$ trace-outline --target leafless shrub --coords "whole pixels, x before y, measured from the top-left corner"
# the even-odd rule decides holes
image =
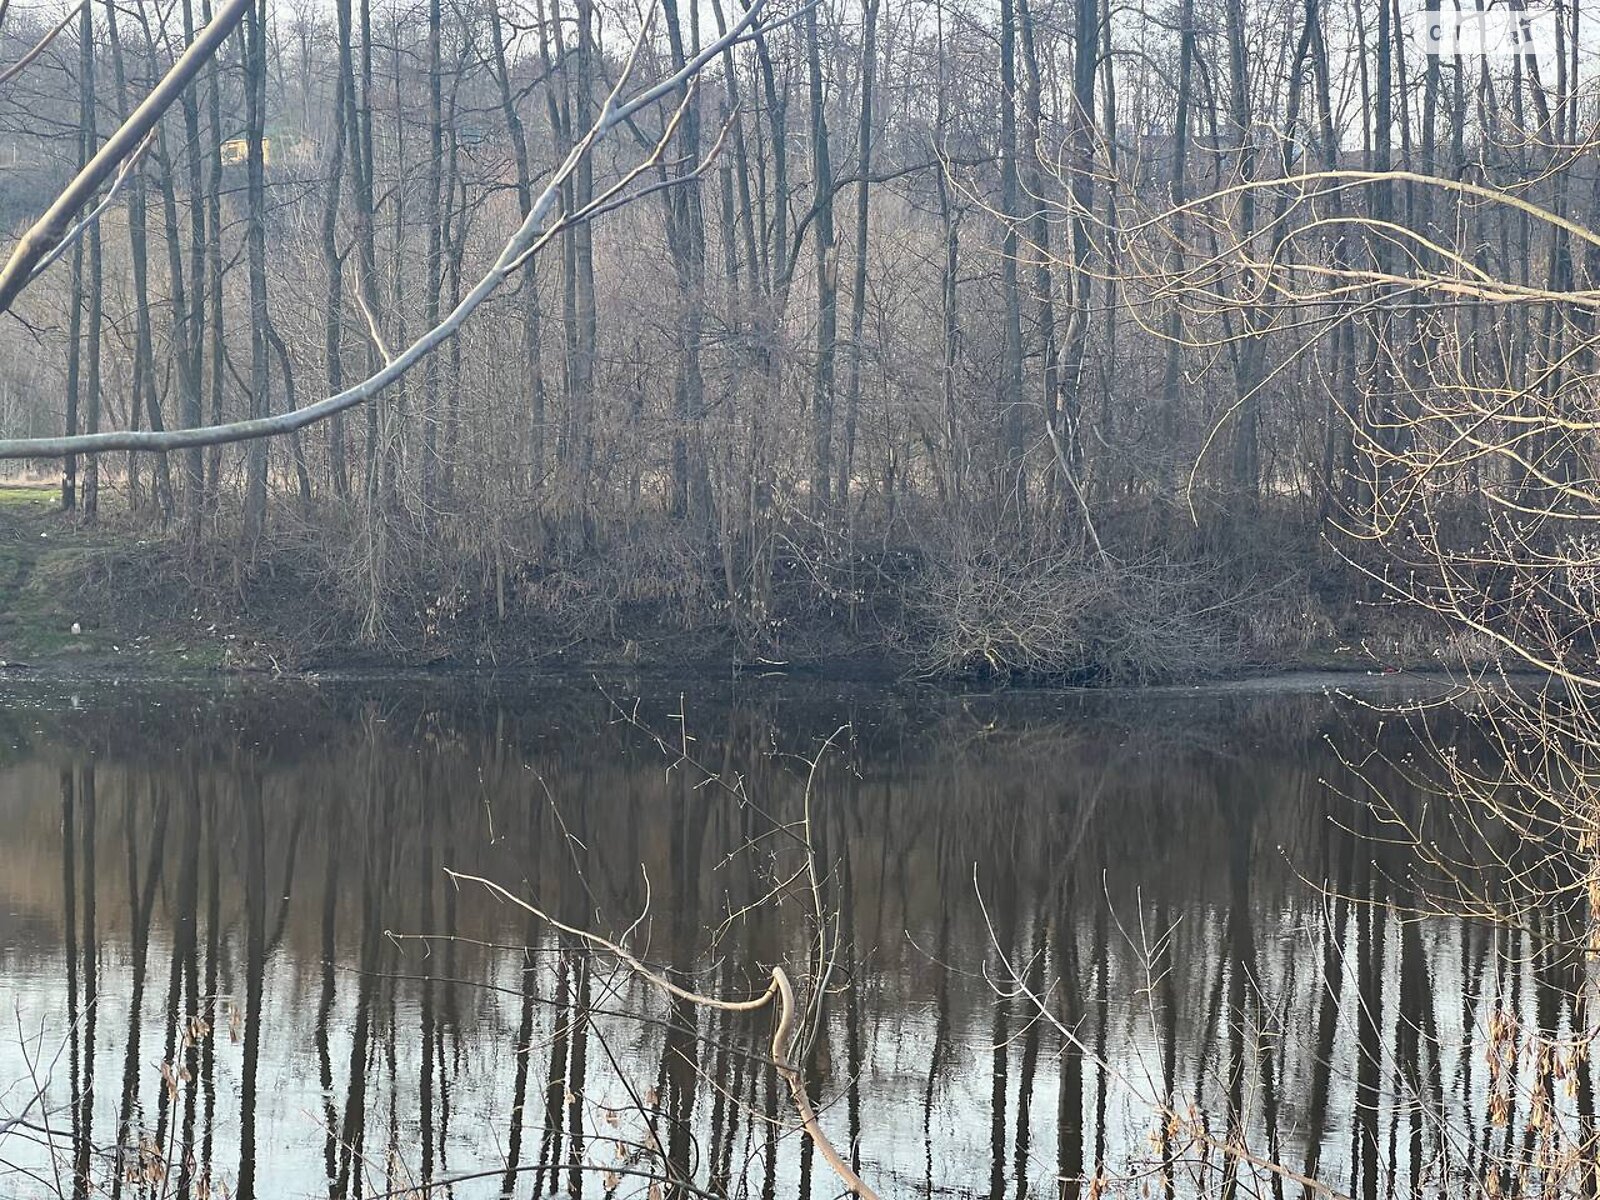
[[[604,635],[615,637],[624,626],[629,611],[647,611],[660,625],[689,631],[717,619],[717,602],[714,577],[703,547],[684,535],[680,526],[663,522],[647,522],[624,536],[612,538],[602,550],[531,559],[516,568],[515,599],[520,612],[575,639]]]
[[[1199,571],[1160,558],[1126,565],[1066,549],[1014,555],[996,546],[959,543],[928,555],[908,601],[910,622],[905,644],[918,670],[927,675],[975,675],[993,678],[1085,682],[1145,683],[1213,673],[1221,666],[1222,605],[1211,600],[1209,584]]]

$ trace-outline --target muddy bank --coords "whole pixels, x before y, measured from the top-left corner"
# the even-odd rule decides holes
[[[1487,658],[1440,626],[1388,605],[1370,603],[1319,562],[1277,555],[1272,576],[1257,573],[1248,587],[1188,564],[1107,569],[1063,557],[1047,562],[954,557],[926,546],[896,546],[827,563],[794,554],[776,563],[770,588],[755,610],[720,591],[720,565],[659,529],[601,547],[555,548],[489,568],[440,554],[378,584],[338,565],[332,535],[264,543],[244,562],[228,539],[196,548],[119,528],[113,519],[87,529],[57,511],[47,489],[0,488],[0,671],[11,677],[201,679],[223,674],[302,677],[398,671],[436,676],[508,672],[579,678],[598,672],[714,680],[781,677],[875,684],[929,683],[948,688],[1163,686],[1303,687],[1345,684],[1387,672],[1448,669]]]

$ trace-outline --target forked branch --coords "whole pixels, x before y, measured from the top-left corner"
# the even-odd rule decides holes
[[[744,1014],[768,1008],[776,1001],[779,1010],[769,1052],[772,1064],[787,1086],[803,1130],[843,1184],[847,1193],[868,1200],[878,1200],[877,1193],[861,1179],[836,1149],[819,1122],[805,1086],[804,1074],[789,1056],[797,1021],[797,1004],[793,986],[783,966],[772,966],[768,987],[758,995],[742,1000],[730,1000],[687,990],[645,964],[623,945],[597,934],[562,922],[489,878],[446,870],[452,881],[480,884],[497,896],[521,908],[555,930],[574,937],[616,958],[636,975],[673,998],[704,1008]]]

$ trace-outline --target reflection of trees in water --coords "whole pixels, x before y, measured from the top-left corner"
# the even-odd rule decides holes
[[[658,747],[591,697],[533,714],[470,696],[453,706],[333,699],[298,732],[270,710],[221,713],[125,741],[125,717],[54,731],[0,781],[5,901],[51,935],[10,955],[67,1014],[70,1124],[60,1150],[77,1185],[139,1195],[128,1165],[170,1162],[169,1195],[224,1180],[242,1195],[282,1195],[287,1181],[341,1199],[473,1174],[455,1194],[600,1193],[610,1170],[624,1195],[654,1173],[687,1193],[831,1194],[788,1118],[752,1022],[663,1000],[534,922],[446,881],[447,864],[524,889],[569,923],[618,932],[651,904],[634,944],[688,987],[740,995],[770,962],[804,960],[809,929],[789,902],[759,903],[782,873],[764,821],[687,769],[666,772]],[[924,706],[772,701],[689,710],[696,759],[745,778],[748,793],[776,823],[796,821],[803,785],[781,752],[809,753],[838,723],[852,722],[854,741],[823,768],[814,820],[828,903],[843,925],[837,987],[807,1060],[815,1100],[841,1149],[887,1194],[1083,1195],[1140,1163],[1160,1190],[1282,1195],[1303,1185],[1257,1165],[1268,1158],[1362,1198],[1471,1178],[1495,1163],[1509,1192],[1540,1146],[1525,1122],[1530,1096],[1561,1092],[1557,1062],[1507,1064],[1517,1112],[1496,1126],[1479,1033],[1496,1010],[1555,1035],[1575,1024],[1573,968],[1476,930],[1399,919],[1410,906],[1386,848],[1340,828],[1364,816],[1318,783],[1337,767],[1322,734],[1354,751],[1394,735],[1346,725],[1318,698],[1264,701],[951,703]],[[1001,952],[1077,1041],[977,974]],[[1143,1096],[1201,1112],[1215,1142],[1206,1153],[1139,1102]],[[1584,1063],[1568,1103],[1592,1127],[1593,1089]],[[56,879],[18,867],[42,856],[62,862]],[[669,731],[666,703],[643,719]]]

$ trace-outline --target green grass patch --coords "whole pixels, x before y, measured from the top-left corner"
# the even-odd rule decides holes
[[[0,484],[0,508],[17,507],[34,507],[46,509],[59,505],[60,492],[58,487],[51,485]]]

